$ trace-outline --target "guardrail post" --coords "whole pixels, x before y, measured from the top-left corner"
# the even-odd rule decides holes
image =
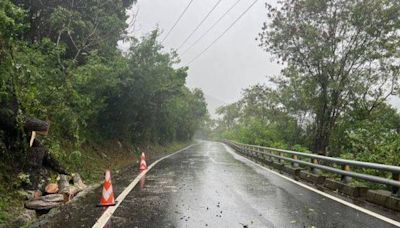
[[[299,163],[295,162],[292,162],[292,167],[294,168],[298,168],[299,167]],[[293,159],[298,160],[298,156],[297,155],[293,155]]]
[[[257,155],[257,159],[261,164],[262,160],[262,154],[259,153],[259,148],[255,147],[253,147],[253,149]]]
[[[352,179],[351,177],[344,175],[341,176],[341,181],[346,184],[350,183]],[[342,166],[342,169],[345,171],[351,171],[350,168],[350,166],[346,164]]]
[[[247,146],[248,153],[250,157],[254,158],[255,156],[254,152],[252,151],[250,146]]]
[[[266,154],[265,153],[265,157],[266,161],[271,162],[271,156],[270,156]],[[263,149],[263,152],[270,153],[270,151],[265,151],[267,150]]]
[[[274,157],[270,156],[268,157],[270,162],[273,163],[274,163]],[[274,154],[272,150],[268,150],[268,151],[270,154]]]
[[[392,194],[398,197],[400,197],[400,194],[399,187],[397,187],[393,186],[392,189]],[[396,181],[400,181],[400,173],[393,172],[392,175],[392,179]]]
[[[278,162],[279,164],[283,164],[284,162],[284,160],[283,159],[279,159]],[[281,152],[279,152],[279,156],[283,157],[283,153]]]
[[[279,159],[276,158],[271,156],[270,158],[272,163],[276,163],[275,162],[277,159],[279,163]],[[275,154],[273,150],[270,150],[270,152],[272,155],[276,155],[276,152]]]
[[[257,162],[258,159],[258,154],[251,145],[250,148],[249,146],[252,156],[254,157]]]
[[[321,170],[317,168],[311,167],[311,169],[312,173],[317,174],[317,175],[321,173]],[[318,161],[318,159],[312,158],[311,159],[311,163],[315,164],[319,164]]]
[[[260,157],[260,162],[263,163],[265,162],[265,157],[263,153],[262,153],[260,148],[258,147],[257,146],[257,151]]]

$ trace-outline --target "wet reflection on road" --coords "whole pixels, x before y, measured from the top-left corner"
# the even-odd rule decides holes
[[[106,222],[106,226],[105,224],[103,228],[112,228],[112,221],[110,218],[107,223]],[[103,213],[106,211],[107,207],[104,207],[103,209]]]
[[[310,191],[281,178],[265,170],[253,165],[246,164],[233,157],[221,143],[205,142],[164,160],[158,164],[146,174],[146,179],[141,180],[139,185],[130,193],[111,218],[115,227],[258,227],[383,227],[391,227],[390,225]]]
[[[140,190],[143,191],[144,190],[145,182],[146,175],[144,175],[140,180]]]

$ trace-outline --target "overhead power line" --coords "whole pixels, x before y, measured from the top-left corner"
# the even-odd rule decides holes
[[[210,48],[221,38],[239,21],[255,4],[258,0],[254,0],[251,5],[243,12],[239,16],[239,17],[235,19],[231,25],[224,30],[222,34],[221,34],[206,48],[196,56],[187,63],[186,65],[189,65],[196,60],[201,56]]]
[[[213,25],[209,27],[205,33],[204,33],[195,41],[187,48],[182,52],[182,56],[183,55],[199,42],[201,40],[224,18],[241,0],[237,0],[228,10],[215,21]]]
[[[129,35],[129,33],[134,33],[136,29],[136,25],[137,19],[139,15],[140,9],[138,5],[136,12],[136,14],[134,11],[132,17],[129,23],[128,22],[128,27],[127,31]]]
[[[223,0],[218,0],[207,14],[201,21],[197,26],[186,38],[177,49],[179,50],[193,35],[201,26],[207,19],[220,3]]]
[[[176,26],[182,18],[194,0],[190,0],[189,2],[178,18],[170,29],[167,33],[166,35],[161,42],[162,43],[166,40]]]

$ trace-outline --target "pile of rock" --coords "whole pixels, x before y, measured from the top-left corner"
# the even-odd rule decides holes
[[[73,177],[61,174],[58,179],[58,183],[51,183],[47,185],[45,189],[44,194],[40,191],[36,191],[32,193],[31,199],[26,202],[25,205],[26,208],[34,210],[48,210],[68,202],[81,191],[85,189],[86,185],[83,183],[82,179],[79,174],[74,174],[71,176]]]

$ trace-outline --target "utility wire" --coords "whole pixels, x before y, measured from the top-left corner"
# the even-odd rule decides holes
[[[224,30],[224,32],[220,35],[206,48],[196,56],[187,63],[186,65],[189,65],[196,60],[201,56],[210,48],[221,38],[239,21],[255,4],[258,0],[255,0],[241,15],[237,18],[233,22],[228,28]]]
[[[178,50],[185,44],[201,26],[211,14],[216,8],[220,3],[223,0],[218,0],[216,3],[203,19],[201,21],[197,26],[186,38],[177,49]]]
[[[167,39],[170,34],[171,33],[178,23],[182,18],[194,0],[190,0],[189,2],[178,18],[170,29],[167,33],[166,35],[161,42],[162,43]]]
[[[199,41],[207,35],[220,21],[238,4],[241,0],[237,0],[227,11],[216,20],[212,26],[195,41],[187,48],[183,51],[181,55],[183,55],[199,42]]]
[[[136,24],[137,20],[140,10],[139,6],[138,8],[137,6],[137,11],[132,13],[135,15],[133,16],[132,17],[132,18],[128,24],[127,34],[128,33],[134,33],[136,29]]]

